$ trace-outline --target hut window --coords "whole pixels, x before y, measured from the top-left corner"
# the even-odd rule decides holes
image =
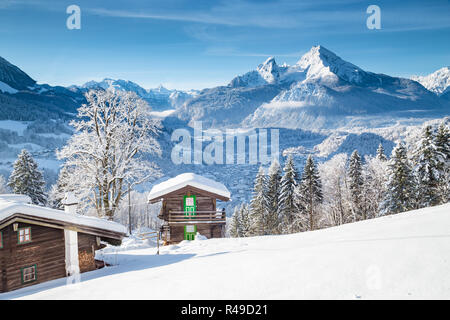
[[[1,231],[0,234],[0,249],[3,248],[3,236]]]
[[[37,279],[36,266],[37,265],[32,265],[34,266],[25,267],[21,269],[22,284],[23,283],[25,283],[34,281]]]
[[[26,227],[28,228],[20,228],[18,232],[18,242],[19,244],[31,242],[31,227]]]

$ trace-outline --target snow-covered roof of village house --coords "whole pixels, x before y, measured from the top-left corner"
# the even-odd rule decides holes
[[[153,187],[150,192],[148,198],[149,201],[160,197],[166,194],[177,190],[182,188],[186,186],[190,186],[210,192],[221,196],[226,198],[230,198],[230,191],[221,183],[202,176],[198,175],[194,173],[184,173],[172,178],[167,180],[161,183],[154,186]]]
[[[51,219],[73,224],[106,230],[121,233],[127,233],[126,227],[118,223],[95,217],[67,213],[63,211],[35,205],[24,202],[26,196],[12,198],[11,195],[0,195],[0,221],[3,221],[13,215],[18,213],[39,218]]]

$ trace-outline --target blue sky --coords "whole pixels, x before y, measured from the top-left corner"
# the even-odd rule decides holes
[[[168,88],[195,89],[227,84],[233,77],[253,69],[269,56],[274,56],[277,62],[293,64],[314,45],[321,44],[341,57],[369,71],[407,77],[413,74],[425,75],[450,64],[450,4],[449,0],[413,1],[392,1],[268,0],[224,1],[202,0],[149,1],[141,0],[88,1],[72,0],[0,0],[0,55],[21,68],[40,83],[59,85],[81,84],[90,80],[100,80],[106,77],[131,80],[148,89],[162,84]],[[66,25],[66,8],[73,3],[81,8],[81,30],[67,30]],[[376,3],[381,9],[381,30],[370,30],[366,27],[367,7]]]

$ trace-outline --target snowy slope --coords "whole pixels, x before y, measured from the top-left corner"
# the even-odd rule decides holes
[[[450,82],[450,67],[447,66],[436,71],[426,76],[412,76],[411,79],[416,81],[422,84],[426,88],[431,91],[436,93],[439,95],[449,92]]]
[[[65,278],[0,295],[0,299],[22,298],[27,299],[305,299],[450,299],[450,203],[443,205],[312,232],[287,235],[232,239],[200,240],[162,247],[160,256],[155,255],[155,249],[143,247],[126,251],[106,249],[103,258],[117,265],[84,274],[80,284],[65,286]],[[187,291],[179,288],[193,288]]]

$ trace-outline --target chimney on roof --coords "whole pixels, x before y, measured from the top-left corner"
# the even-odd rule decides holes
[[[66,192],[63,200],[62,203],[64,206],[64,211],[67,213],[74,214],[78,213],[76,211],[77,209],[78,201],[76,197],[73,192]]]

